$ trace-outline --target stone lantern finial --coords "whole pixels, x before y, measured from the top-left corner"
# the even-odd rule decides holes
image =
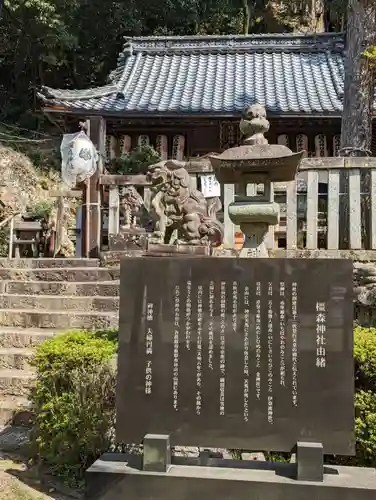
[[[269,130],[270,126],[269,122],[266,118],[266,111],[264,106],[258,104],[254,104],[245,109],[239,126],[241,133],[245,136],[244,140],[244,144],[249,145],[261,145],[268,144],[268,140],[263,135]]]

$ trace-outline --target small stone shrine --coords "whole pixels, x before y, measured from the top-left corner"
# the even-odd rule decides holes
[[[132,499],[148,500],[206,498],[246,500],[269,499],[372,500],[376,499],[376,471],[370,469],[323,465],[324,454],[354,455],[355,451],[354,420],[352,262],[347,260],[263,259],[222,259],[210,257],[172,257],[125,258],[121,263],[120,320],[117,396],[117,442],[143,445],[143,454],[105,454],[88,471],[87,499],[108,500]],[[204,452],[197,459],[174,456],[174,445],[190,445],[272,451],[297,451],[296,464],[240,461],[211,458]]]

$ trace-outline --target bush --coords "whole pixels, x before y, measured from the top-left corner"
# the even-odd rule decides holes
[[[42,343],[37,349],[33,362],[37,371],[37,382],[32,398],[36,412],[35,423],[32,435],[32,443],[36,457],[42,462],[49,465],[52,471],[65,479],[72,485],[77,485],[82,480],[85,469],[91,465],[103,451],[108,450],[113,440],[116,374],[114,359],[117,347],[116,336],[110,331],[100,333],[81,331],[67,333]]]
[[[47,220],[51,214],[53,210],[55,202],[53,200],[43,199],[38,201],[28,209],[28,216],[33,218],[35,220]]]
[[[357,327],[354,332],[354,347],[355,369],[356,388],[358,389],[376,391],[376,330],[373,328],[363,328]]]
[[[371,467],[376,467],[376,393],[369,391],[359,391],[356,395],[356,422],[355,420],[357,444],[356,445],[356,465]]]
[[[356,465],[376,467],[376,330],[373,328],[356,328],[354,332],[354,348],[355,370],[356,397],[355,402],[356,422],[355,420],[357,442],[356,447]]]
[[[37,371],[37,383],[32,399],[36,409],[36,419],[33,435],[36,454],[39,459],[50,466],[53,472],[65,478],[71,485],[82,482],[84,472],[104,451],[114,450],[115,398],[116,371],[113,361],[117,348],[117,330],[107,330],[100,332],[69,332],[45,342],[38,347],[34,360]],[[356,457],[325,457],[329,463],[376,467],[376,330],[357,328],[355,332],[355,342],[354,351],[356,396],[355,401]],[[289,459],[288,454],[271,453],[266,455],[268,459],[275,461],[285,461]],[[240,459],[242,450],[232,450],[234,457]]]
[[[146,173],[149,166],[158,162],[161,161],[161,157],[157,151],[151,146],[147,145],[145,146],[140,146],[127,153],[123,154],[121,157],[114,160],[112,166],[113,173],[122,174],[133,174]]]

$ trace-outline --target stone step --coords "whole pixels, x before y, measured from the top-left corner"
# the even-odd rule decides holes
[[[11,396],[21,396],[28,397],[30,393],[31,388],[33,387],[36,376],[35,372],[31,371],[21,370],[14,370],[0,369],[0,401],[4,401],[4,396],[10,397]]]
[[[0,327],[0,349],[4,349],[21,348],[32,349],[44,341],[51,338],[60,332],[56,330],[54,330],[31,328]]]
[[[25,269],[54,268],[67,268],[71,267],[80,268],[88,267],[93,268],[99,267],[100,259],[78,258],[24,258],[16,259],[0,258],[0,268],[21,268]]]
[[[37,328],[60,329],[102,329],[116,327],[118,326],[118,314],[113,312],[70,312],[68,315],[66,310],[54,311],[42,311],[22,309],[16,309],[12,310],[6,309],[0,309],[0,326],[16,327],[21,328]]]
[[[0,309],[21,309],[45,311],[54,311],[63,310],[80,312],[78,311],[117,312],[119,309],[119,297],[107,297],[97,296],[87,297],[65,296],[41,295],[12,295],[4,294],[0,296]]]
[[[0,348],[0,370],[4,369],[17,370],[27,370],[32,371],[33,369],[30,364],[33,355],[33,351],[31,349],[23,348]]]
[[[120,268],[118,267],[100,268],[82,267],[68,268],[49,268],[43,269],[13,268],[0,268],[0,280],[4,280],[43,281],[50,281],[59,282],[63,281],[74,282],[93,282],[118,280],[120,276]]]
[[[119,295],[119,281],[117,280],[103,281],[98,283],[94,283],[86,281],[82,282],[62,281],[17,281],[0,281],[0,293],[28,295],[62,295],[87,297],[92,296],[109,296],[113,297]]]
[[[15,425],[25,425],[29,424],[32,413],[32,407],[30,402],[27,397],[23,396],[2,396],[0,402],[0,427],[14,424]]]

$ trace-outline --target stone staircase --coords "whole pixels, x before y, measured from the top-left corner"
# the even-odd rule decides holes
[[[33,370],[29,363],[34,349],[39,343],[64,331],[75,329],[98,329],[116,327],[118,323],[119,291],[119,267],[99,267],[99,261],[95,259],[0,259],[0,427],[12,422],[15,412],[22,420],[22,410],[28,408],[28,393],[35,377]]]

